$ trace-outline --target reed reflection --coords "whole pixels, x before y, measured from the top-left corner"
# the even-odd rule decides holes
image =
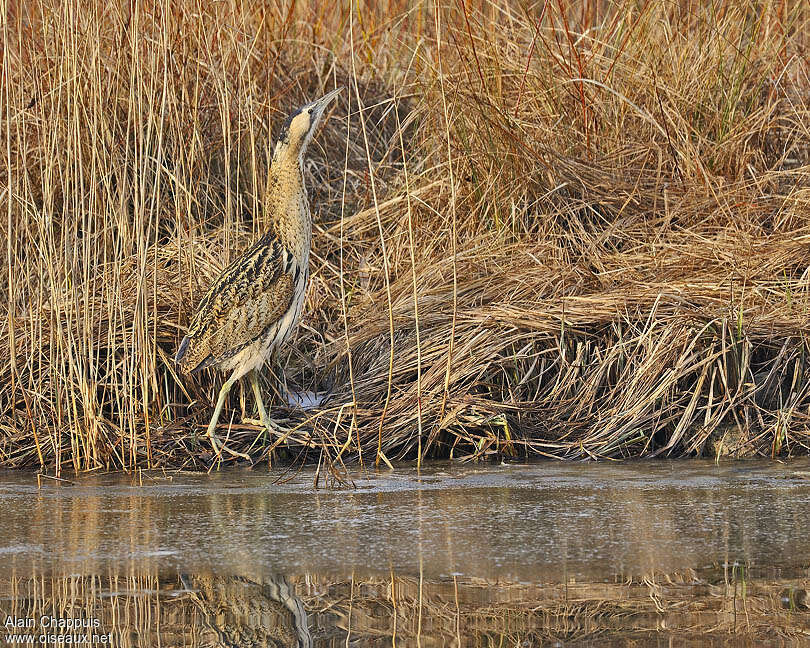
[[[650,646],[665,636],[679,645],[721,645],[733,635],[737,645],[767,645],[774,636],[789,637],[808,632],[810,519],[801,514],[810,495],[806,466],[657,462],[640,465],[433,466],[421,473],[361,474],[343,490],[313,490],[310,474],[279,484],[278,476],[246,471],[212,474],[145,475],[143,480],[110,475],[39,488],[31,474],[0,474],[0,620],[22,619],[5,631],[29,630],[26,620],[40,617],[96,619],[98,634],[111,633],[113,645],[289,646],[378,645],[510,645],[593,640],[609,646],[613,636]]]
[[[725,576],[722,567],[665,574],[653,572],[638,579],[608,583],[558,583],[545,585],[457,578],[439,580],[392,572],[385,578],[348,576],[341,579],[313,573],[265,578],[142,571],[126,574],[51,577],[41,574],[0,579],[0,613],[4,620],[37,619],[30,632],[45,633],[41,618],[80,620],[92,629],[75,631],[109,635],[113,645],[124,647],[160,645],[319,647],[342,645],[540,645],[561,641],[581,646],[598,639],[600,645],[660,645],[660,641],[689,646],[726,645],[732,636],[736,645],[769,645],[770,639],[796,640],[810,631],[807,575],[783,579],[741,566]]]

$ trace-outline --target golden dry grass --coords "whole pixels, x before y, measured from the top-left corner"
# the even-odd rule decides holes
[[[273,134],[289,110],[337,84],[348,86],[311,149],[306,171],[315,223],[311,286],[304,325],[284,362],[287,381],[308,389],[332,389],[330,400],[312,411],[290,408],[277,395],[272,415],[288,433],[253,446],[257,459],[279,446],[325,461],[488,455],[582,457],[715,454],[797,454],[810,448],[808,341],[810,271],[810,10],[803,0],[750,2],[494,2],[329,4],[162,1],[113,6],[98,1],[10,3],[3,2],[2,119],[0,334],[0,465],[87,469],[199,463],[208,447],[196,437],[209,417],[214,375],[180,378],[171,358],[196,303],[212,277],[264,227],[261,199]],[[229,444],[246,449],[261,430],[241,420],[251,414],[252,397],[236,390],[223,422],[233,421]]]

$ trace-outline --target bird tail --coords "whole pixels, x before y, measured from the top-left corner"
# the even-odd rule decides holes
[[[179,364],[182,363],[183,359],[186,354],[189,344],[189,337],[185,336],[180,345],[174,358],[175,362]]]
[[[175,362],[179,364],[183,373],[195,373],[201,370],[217,363],[217,359],[210,353],[200,359],[202,355],[198,344],[192,345],[190,336],[185,336],[179,346],[175,358]]]

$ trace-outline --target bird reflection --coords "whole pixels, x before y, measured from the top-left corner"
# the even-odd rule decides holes
[[[311,648],[313,644],[307,623],[307,615],[303,604],[285,578],[281,576],[271,576],[258,583],[242,577],[180,574],[181,582],[186,589],[192,592],[191,599],[204,616],[203,626],[214,634],[213,643],[205,645],[245,648],[259,647],[298,648]]]

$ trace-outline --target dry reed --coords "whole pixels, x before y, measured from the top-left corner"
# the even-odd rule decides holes
[[[276,395],[272,414],[285,432],[252,446],[256,457],[272,457],[276,448],[321,461],[500,456],[611,457],[702,454],[791,455],[810,449],[810,370],[807,366],[810,275],[810,10],[802,0],[757,3],[695,2],[474,3],[264,4],[170,0],[128,3],[2,2],[2,120],[0,335],[0,465],[83,470],[164,465],[205,465],[207,447],[196,436],[209,417],[214,375],[182,378],[170,358],[208,281],[265,226],[261,200],[273,134],[289,109],[337,84],[348,86],[315,143],[305,170],[315,219],[312,279],[303,329],[272,373],[303,389],[331,391],[327,402],[305,412]],[[229,445],[247,448],[262,431],[248,421],[252,399],[236,389],[223,422],[232,421]],[[268,392],[279,382],[267,372]]]

